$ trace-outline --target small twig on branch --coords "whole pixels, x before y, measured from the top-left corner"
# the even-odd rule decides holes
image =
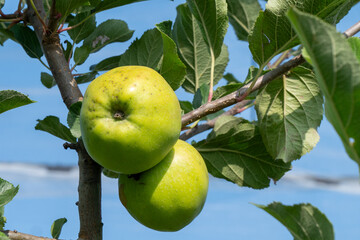
[[[353,36],[359,32],[360,32],[360,21],[358,22],[344,32],[344,34],[346,37],[350,37]]]
[[[78,143],[73,143],[65,142],[63,145],[64,149],[68,150],[66,149],[78,150],[80,146],[79,145]]]
[[[249,105],[252,101],[250,100],[245,100],[236,104],[229,110],[225,112],[219,116],[211,120],[209,120],[205,123],[200,125],[195,126],[195,127],[190,129],[182,134],[179,138],[184,141],[198,134],[210,129],[214,127],[217,120],[218,119],[223,116],[232,116],[240,113],[246,109],[247,109],[248,103]]]
[[[205,116],[218,111],[222,109],[232,105],[243,100],[246,97],[248,88],[252,85],[252,81],[238,90],[230,94],[211,102],[207,103],[196,109],[182,116],[182,126],[183,128],[187,125]],[[300,54],[282,65],[276,68],[262,76],[258,78],[255,84],[251,90],[251,92],[255,91],[264,86],[271,81],[275,79],[284,74],[293,68],[305,62],[304,58]]]
[[[7,237],[11,240],[55,240],[57,239],[42,237],[40,237],[28,234],[22,233],[15,231],[11,231],[8,230],[4,231],[0,231],[4,233],[5,233]]]

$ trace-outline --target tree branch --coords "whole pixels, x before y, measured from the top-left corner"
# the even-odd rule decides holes
[[[245,99],[247,91],[251,85],[252,81],[238,90],[223,97],[211,102],[207,103],[192,111],[182,116],[182,126],[183,128],[187,125],[205,116],[218,111],[222,109],[232,105]],[[293,68],[305,62],[304,58],[300,54],[282,65],[276,68],[262,76],[258,78],[256,82],[251,91],[252,92],[257,90],[264,86],[273,80],[284,74]]]
[[[0,231],[6,234],[10,240],[55,240],[57,239],[42,237],[40,237],[28,234],[22,233],[15,231],[11,231],[8,230],[4,231]]]
[[[101,167],[90,158],[83,145],[79,142],[80,146],[77,150],[79,158],[78,162],[79,166],[79,187],[78,185],[79,201],[78,206],[80,222],[79,239],[84,240],[102,240],[101,201]],[[65,104],[68,108],[73,104],[84,98],[75,80],[72,75],[67,61],[62,50],[58,33],[48,27],[44,29],[42,24],[31,5],[31,0],[27,0],[28,9],[27,14],[29,21],[33,26],[43,50],[51,71],[59,89],[63,100]],[[45,19],[45,11],[43,5],[42,0],[33,0],[35,6],[42,19]],[[48,22],[52,29],[56,24],[58,19],[49,19]],[[55,18],[56,9],[53,1],[50,17]]]
[[[344,34],[346,37],[350,37],[355,35],[356,33],[360,32],[360,21],[358,22],[344,32]]]

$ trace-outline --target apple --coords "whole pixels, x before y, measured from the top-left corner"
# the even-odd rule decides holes
[[[130,214],[139,222],[152,229],[160,231],[178,231],[190,223],[201,211],[204,205],[207,195],[209,179],[207,169],[203,159],[196,149],[189,144],[179,139],[174,147],[164,159],[154,167],[144,172],[132,175],[120,174],[119,181],[119,197],[122,203]]]
[[[112,69],[94,80],[90,83],[85,93],[80,114],[80,123],[82,138],[85,147],[90,156],[103,167],[115,172],[131,174],[138,173],[149,169],[161,161],[169,152],[178,139],[181,128],[181,109],[177,98],[173,90],[163,77],[153,69],[142,66],[125,66]]]

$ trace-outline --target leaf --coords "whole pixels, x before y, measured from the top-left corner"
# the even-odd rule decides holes
[[[72,56],[73,49],[73,45],[69,42],[71,41],[65,40],[64,43],[66,43],[66,50],[62,44],[61,44],[64,54],[65,59],[69,60]]]
[[[198,22],[202,33],[203,37],[213,53],[215,58],[219,56],[222,50],[223,41],[228,27],[228,23],[227,8],[226,0],[210,0],[206,1],[200,0],[187,0],[187,3],[191,12]]]
[[[192,103],[191,103],[188,101],[179,101],[181,109],[182,109],[183,113],[184,114],[185,114],[193,110],[194,109]]]
[[[72,143],[76,143],[76,138],[71,134],[70,129],[65,126],[66,125],[61,124],[58,117],[52,116],[48,116],[44,119],[42,120],[38,120],[37,119],[38,123],[35,127],[36,130],[39,130],[47,132],[55,136],[64,140]]]
[[[261,9],[260,5],[258,0],[227,0],[228,8],[228,13],[229,21],[233,27],[237,36],[239,40],[247,41],[248,36],[256,20]]]
[[[352,37],[348,39],[348,41],[359,62],[360,64],[360,38],[354,37]]]
[[[69,111],[67,118],[67,123],[70,129],[71,134],[75,137],[78,138],[82,137],[81,136],[80,123],[80,112],[82,104],[82,102],[80,101],[75,103],[70,106]]]
[[[4,228],[6,221],[6,217],[4,217],[4,206],[1,206],[0,209],[0,230],[4,230]]]
[[[67,219],[65,218],[58,218],[60,219],[55,220],[52,225],[51,228],[51,234],[53,238],[58,239],[61,233],[61,231],[63,226],[67,221]]]
[[[320,139],[316,129],[320,126],[323,114],[323,97],[314,75],[311,70],[301,67],[293,68],[290,73],[271,82],[264,87],[256,97],[256,110],[258,118],[260,131],[265,145],[269,153],[276,159],[281,159],[286,162],[289,162],[298,159],[306,153],[312,150]]]
[[[174,91],[179,88],[182,84],[184,80],[186,73],[186,66],[182,62],[179,57],[177,53],[177,48],[175,42],[171,39],[169,35],[171,33],[171,29],[172,21],[166,21],[156,25],[157,28],[160,32],[162,37],[163,49],[163,56],[160,70],[160,74],[165,78]]]
[[[56,85],[55,78],[54,80],[53,76],[45,72],[41,72],[41,81],[42,83],[45,87],[50,89],[51,88]]]
[[[177,15],[172,32],[173,38],[177,45],[180,58],[186,67],[186,72],[185,80],[182,86],[185,90],[191,93],[195,93],[198,88],[205,83],[210,84],[211,57],[206,43],[202,35],[199,25],[196,20],[192,15],[187,5],[183,4],[177,7]],[[229,59],[227,47],[224,44],[220,54],[215,61],[214,85],[222,78]]]
[[[5,2],[5,0],[0,0],[0,9],[4,6]]]
[[[82,74],[80,75],[75,77],[76,82],[79,84],[86,83],[91,81],[95,79],[98,73],[99,72],[93,71],[88,73]]]
[[[10,202],[15,196],[18,193],[19,187],[20,186],[14,187],[14,185],[5,180],[0,178],[0,208],[4,206]]]
[[[230,83],[237,83],[241,82],[237,79],[236,79],[234,75],[230,73],[228,73],[223,76],[223,78],[227,81],[228,85]]]
[[[119,66],[136,65],[146,66],[155,69],[157,69],[159,63],[161,59],[163,52],[162,50],[163,46],[161,33],[157,29],[153,28],[155,29],[148,30],[142,35],[140,39],[135,39],[130,46],[123,55],[120,56]]]
[[[309,14],[300,13],[299,11],[291,9],[288,13],[289,18],[298,34],[311,59],[320,88],[325,98],[325,114],[330,123],[332,124],[342,141],[349,156],[360,165],[360,131],[359,133],[360,126],[360,64],[344,36],[336,31],[334,27]]]
[[[96,5],[96,7],[95,11],[98,12],[113,8],[129,4],[137,2],[146,1],[144,0],[120,0],[122,1],[116,0],[104,0],[102,1]],[[95,1],[98,2],[100,1]]]
[[[232,83],[222,86],[219,87],[214,91],[212,100],[215,100],[222,97],[227,95],[241,88],[244,84],[242,83]]]
[[[28,27],[20,24],[17,24],[12,27],[11,27],[10,31],[13,33],[14,37],[21,45],[24,49],[27,54],[32,58],[36,58],[40,59],[43,54],[40,44],[34,31]]]
[[[16,91],[12,90],[4,90],[0,91],[0,113],[22,106],[29,104],[36,102],[30,99],[25,95]]]
[[[209,85],[205,84],[203,84],[196,92],[194,96],[192,104],[194,109],[200,108],[199,107],[207,102],[209,93]]]
[[[81,41],[87,37],[95,30],[96,26],[95,16],[93,15],[92,15],[83,23],[81,25],[67,31],[72,40],[77,44]],[[69,22],[69,27],[76,25],[82,21],[86,18],[92,13],[88,12],[85,12],[77,15],[72,19]]]
[[[0,240],[10,240],[10,239],[5,233],[1,232],[0,233]]]
[[[86,0],[56,0],[56,10],[62,14],[61,18],[64,19],[77,8],[82,6],[83,5],[88,1]]]
[[[213,131],[208,135],[207,139],[194,144],[196,148],[205,160],[208,170],[214,177],[223,178],[240,186],[246,186],[256,189],[260,189],[268,187],[270,183],[270,178],[276,181],[282,177],[286,171],[290,170],[290,164],[275,160],[268,154],[261,138],[258,128],[253,124],[249,123],[242,119],[231,116],[225,116],[219,118],[216,122]]]
[[[93,53],[98,51],[105,46],[111,43],[116,42],[124,42],[128,40],[132,37],[134,30],[129,30],[128,26],[125,21],[119,20],[111,19],[102,23],[98,26],[96,28],[89,36],[85,38],[81,47],[75,50],[74,58],[75,62],[79,65],[83,63],[86,60],[90,53]]]
[[[310,204],[306,204],[302,203],[291,206],[286,206],[279,202],[274,202],[266,206],[264,205],[254,204],[254,205],[266,211],[284,225],[290,232],[293,236],[295,240],[334,240],[334,235],[333,226],[326,216],[315,207]]]
[[[249,47],[253,55],[254,60],[260,65],[264,65],[270,61],[276,55],[299,44],[299,41],[294,30],[293,30],[289,21],[286,16],[286,13],[289,8],[293,6],[304,12],[307,12],[316,15],[330,23],[335,24],[341,20],[347,13],[349,9],[360,0],[331,0],[327,1],[307,0],[301,0],[297,1],[291,0],[269,0],[266,6],[265,12],[261,12],[255,23],[254,27],[249,37]]]
[[[90,70],[97,71],[107,71],[119,66],[120,58],[121,60],[121,55],[117,56],[115,56],[107,58],[103,60],[97,64],[90,68]]]

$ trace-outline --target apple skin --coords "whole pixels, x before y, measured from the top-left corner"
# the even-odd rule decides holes
[[[149,169],[161,161],[169,152],[178,139],[181,128],[181,109],[177,98],[173,90],[163,77],[153,69],[142,66],[126,66],[113,69],[93,80],[88,87],[85,94],[80,114],[80,122],[82,138],[85,147],[90,156],[103,167],[115,172],[131,174],[138,173]]]
[[[144,172],[133,175],[129,175],[121,174],[119,178],[119,196],[122,203],[131,215],[139,222],[152,229],[160,231],[178,231],[190,223],[201,211],[204,205],[207,195],[209,180],[207,169],[203,159],[196,149],[189,144],[179,139],[173,149],[158,165]]]

